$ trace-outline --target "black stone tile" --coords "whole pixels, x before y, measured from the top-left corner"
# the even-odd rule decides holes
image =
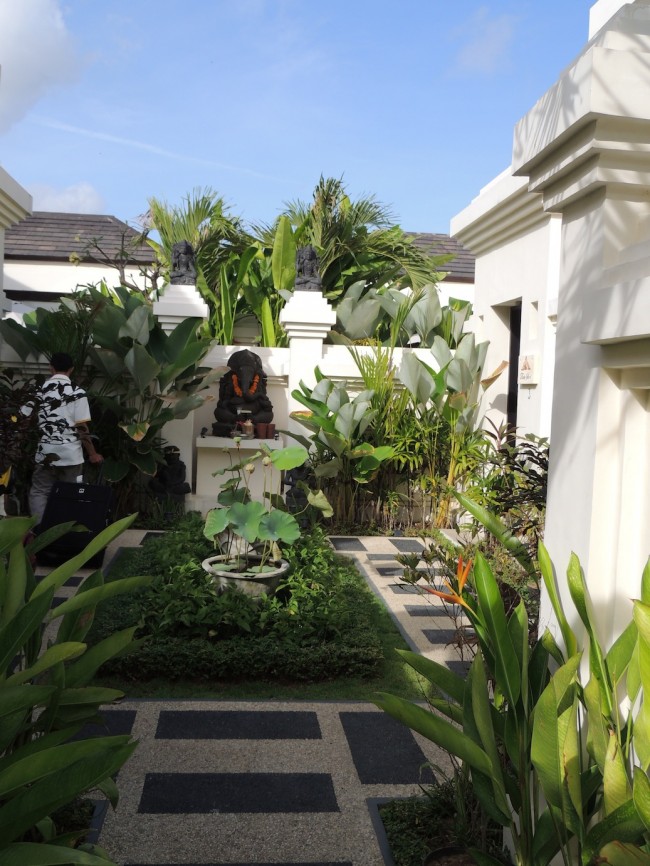
[[[440,616],[448,617],[448,614],[442,606],[426,603],[419,606],[406,606],[405,609],[410,616],[417,617],[442,617]]]
[[[90,737],[113,736],[131,734],[136,715],[136,710],[112,709],[101,711],[102,723],[92,724],[85,725],[81,730],[73,739],[84,739]]]
[[[331,775],[319,773],[148,773],[145,778],[142,795],[138,809],[139,813],[164,814],[249,813],[314,813],[339,812]]]
[[[66,581],[63,585],[67,587],[76,587],[80,585],[86,577],[80,576],[73,576]]]
[[[385,577],[401,577],[404,571],[403,567],[399,566],[375,566],[375,570],[380,576]]]
[[[55,608],[62,604],[63,603],[68,600],[67,596],[60,597],[62,596],[54,596],[52,600],[51,607],[51,608]]]
[[[140,864],[128,863],[124,866],[353,866],[352,861],[336,861],[318,862],[308,861],[301,862],[275,861],[272,863],[257,863],[253,864],[247,863],[221,863],[181,864]]]
[[[166,533],[163,531],[148,531],[143,537],[140,542],[140,545],[144,544],[147,541],[153,538],[157,538],[162,536]]]
[[[404,584],[392,584],[389,588],[393,593],[398,594],[420,594],[419,590],[416,586],[412,585]]]
[[[368,561],[395,561],[396,554],[392,553],[368,553],[367,556]]]
[[[423,629],[423,634],[430,643],[434,645],[442,645],[446,646],[452,642],[456,636],[456,629],[445,629],[437,628],[435,629]]]
[[[433,774],[426,764],[427,759],[408,728],[386,714],[359,711],[339,712],[340,718],[349,746],[357,773],[362,784],[413,784],[433,781]]]
[[[425,548],[422,542],[416,539],[398,538],[391,538],[390,540],[400,553],[407,553],[420,552]]]
[[[456,660],[448,660],[446,663],[447,667],[455,673],[460,676],[465,677],[469,669],[470,663],[466,661],[458,659]]]
[[[348,551],[352,552],[357,551],[362,552],[366,549],[362,542],[359,539],[350,537],[330,537],[330,542],[336,550],[343,551]]]
[[[164,710],[160,712],[156,735],[157,739],[320,739],[321,734],[317,713],[308,711],[224,711],[192,710],[186,711]]]

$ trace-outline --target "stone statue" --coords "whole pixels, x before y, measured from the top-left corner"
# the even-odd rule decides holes
[[[229,436],[239,423],[249,420],[254,424],[265,424],[273,421],[273,406],[267,395],[267,378],[263,371],[261,361],[258,355],[247,349],[235,352],[228,360],[228,371],[220,380],[218,403],[214,413],[216,421],[213,425],[213,436]]]
[[[172,251],[172,255],[170,279],[172,285],[196,285],[196,271],[193,248],[186,240],[173,244]]]
[[[319,261],[316,251],[313,246],[308,245],[303,247],[298,248],[296,254],[296,271],[295,290],[302,291],[322,291],[322,281],[319,272]]]
[[[161,501],[183,502],[185,495],[191,492],[191,487],[186,481],[186,466],[180,459],[180,450],[175,446],[167,446],[164,450],[165,463],[160,466],[155,475],[149,482],[149,488],[156,498]]]

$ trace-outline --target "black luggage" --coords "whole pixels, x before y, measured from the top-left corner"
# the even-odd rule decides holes
[[[59,564],[81,552],[96,535],[112,522],[114,491],[109,485],[84,483],[56,482],[52,489],[38,530],[39,534],[50,527],[69,521],[73,521],[86,527],[88,531],[80,532],[70,532],[61,537],[38,553],[38,561],[44,564]],[[103,561],[105,551],[103,550],[89,560],[86,567],[99,568]]]

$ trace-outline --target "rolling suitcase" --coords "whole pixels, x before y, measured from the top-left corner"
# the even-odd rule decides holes
[[[39,528],[39,533],[53,526],[70,521],[74,521],[86,527],[88,531],[80,532],[70,532],[61,537],[38,553],[37,558],[43,564],[59,564],[81,552],[90,541],[102,530],[112,522],[114,493],[110,486],[102,484],[56,482],[51,491]],[[103,549],[89,561],[86,567],[99,568],[103,561],[105,551]]]

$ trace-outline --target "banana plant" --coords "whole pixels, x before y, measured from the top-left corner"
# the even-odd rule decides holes
[[[0,862],[12,866],[66,864],[105,866],[112,861],[95,845],[73,847],[79,834],[61,834],[50,816],[55,810],[94,789],[100,789],[115,808],[119,796],[113,776],[133,752],[136,744],[129,736],[79,737],[84,724],[97,722],[100,706],[121,700],[123,692],[88,685],[102,663],[133,647],[134,628],[116,632],[89,649],[86,639],[97,605],[107,598],[145,586],[150,578],[138,577],[105,583],[101,570],[93,573],[80,585],[74,596],[52,609],[53,594],[90,559],[132,523],[136,514],[106,528],[80,553],[36,583],[29,556],[72,527],[69,523],[50,529],[25,548],[23,540],[34,522],[31,518],[6,518],[0,521]],[[55,637],[43,648],[43,630],[46,625],[57,626]]]
[[[300,381],[300,387],[292,392],[292,397],[306,407],[307,412],[295,411],[290,416],[312,432],[311,438],[294,436],[307,447],[315,449],[315,465],[314,470],[316,477],[329,480],[334,510],[337,520],[348,523],[353,521],[357,492],[360,485],[366,485],[374,478],[381,463],[393,457],[394,449],[389,446],[374,446],[364,440],[364,435],[376,414],[371,404],[373,394],[372,390],[365,390],[351,398],[344,384],[338,384],[327,378],[316,368],[316,386],[312,389]]]

